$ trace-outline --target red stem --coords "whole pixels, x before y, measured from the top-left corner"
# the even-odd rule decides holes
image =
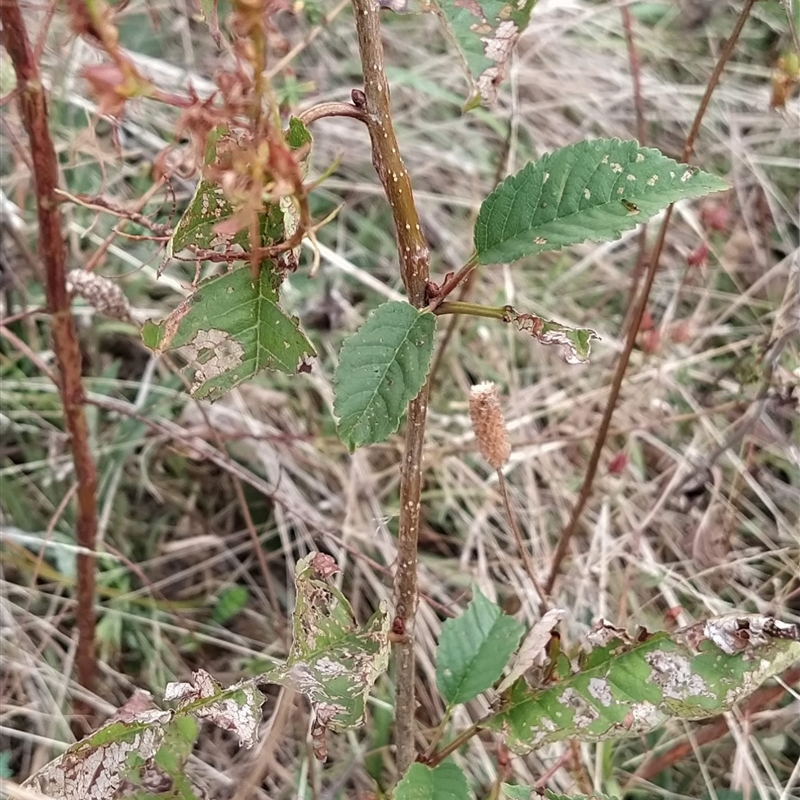
[[[81,353],[71,313],[70,299],[66,286],[66,249],[57,195],[58,175],[57,157],[48,128],[48,114],[44,91],[34,53],[30,43],[18,0],[1,0],[0,5],[3,43],[11,59],[17,77],[17,97],[24,127],[29,138],[38,222],[38,253],[45,270],[45,288],[55,357],[59,375],[59,387],[77,481],[76,543],[82,548],[77,557],[77,599],[76,620],[78,635],[76,663],[77,679],[81,686],[90,691],[94,689],[96,670],[94,596],[95,592],[96,492],[96,472],[89,445],[89,436],[84,407],[85,398],[81,378]],[[91,709],[82,701],[75,701],[75,714],[91,716]]]

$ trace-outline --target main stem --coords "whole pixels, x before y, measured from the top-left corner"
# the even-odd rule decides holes
[[[352,0],[364,78],[365,118],[371,139],[373,162],[391,208],[395,225],[403,281],[409,301],[418,309],[426,305],[426,287],[429,276],[429,252],[421,230],[408,174],[402,159],[393,127],[377,3],[373,0]],[[394,583],[395,630],[404,633],[396,647],[395,694],[395,737],[397,770],[402,775],[415,760],[415,616],[418,599],[417,562],[423,446],[428,402],[429,381],[408,406],[404,451],[401,466],[400,508],[397,559]]]
[[[81,376],[81,355],[71,313],[71,305],[66,286],[66,249],[57,194],[58,178],[58,162],[48,127],[47,105],[35,55],[29,41],[23,17],[17,0],[0,0],[0,20],[2,24],[2,41],[12,61],[17,80],[17,93],[23,124],[30,141],[38,225],[38,252],[45,270],[45,292],[50,315],[53,347],[59,375],[59,387],[73,458],[77,487],[76,541],[80,548],[77,557],[77,594],[76,623],[78,634],[76,669],[78,682],[87,690],[93,691],[96,671],[94,594],[95,587],[96,501],[96,472],[90,449]],[[76,715],[90,716],[90,708],[81,701],[74,708]]]

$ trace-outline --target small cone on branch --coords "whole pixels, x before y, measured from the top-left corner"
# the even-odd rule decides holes
[[[485,382],[472,386],[469,399],[469,408],[472,425],[480,451],[485,460],[495,469],[500,469],[508,460],[511,448],[504,419],[502,414],[499,393],[496,385],[491,382]]]

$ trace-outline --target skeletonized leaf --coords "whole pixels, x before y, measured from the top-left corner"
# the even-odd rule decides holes
[[[473,598],[462,615],[444,622],[436,657],[436,675],[437,687],[449,706],[466,702],[492,686],[500,677],[509,658],[516,648],[524,630],[523,626],[490,601],[476,588]]]
[[[233,208],[220,187],[202,178],[198,183],[191,201],[175,228],[167,245],[166,257],[170,258],[187,247],[194,246],[204,249],[209,249],[230,242],[232,237],[218,233],[215,229],[217,224],[233,216]]]
[[[366,698],[375,681],[387,669],[389,656],[389,616],[384,601],[364,626],[358,626],[349,603],[337,588],[326,580],[337,569],[332,557],[314,552],[297,563],[295,575],[297,597],[293,620],[294,639],[287,663],[263,675],[261,680],[285,685],[306,695],[310,700],[314,714],[313,736],[316,756],[323,761],[326,755],[324,736],[326,730],[340,731],[359,725],[363,720]]]
[[[698,623],[671,634],[666,632],[638,636],[633,640],[605,623],[592,636],[598,646],[585,658],[582,668],[576,673],[547,688],[530,690],[521,679],[513,687],[504,708],[487,720],[486,727],[504,731],[509,749],[521,754],[550,743],[570,738],[592,741],[642,735],[672,718],[695,720],[720,714],[754,691],[765,680],[800,659],[800,628],[760,615],[729,615]]]
[[[547,611],[533,626],[525,637],[521,646],[515,657],[508,674],[498,686],[497,691],[501,694],[530,669],[535,666],[544,664],[547,658],[546,649],[553,631],[566,614],[564,609],[555,608]]]
[[[198,718],[208,720],[218,727],[236,733],[241,746],[251,747],[255,744],[261,708],[265,699],[251,680],[242,681],[232,686],[224,688],[204,670],[200,669],[193,673],[192,682],[174,682],[167,685],[164,696],[165,702],[177,702],[177,709],[188,710]]]
[[[590,795],[568,795],[554,792],[550,790],[546,790],[544,796],[544,800],[616,800],[616,798],[603,794],[598,794],[594,793]],[[532,796],[530,800],[535,800]]]
[[[231,218],[236,211],[220,185],[201,177],[193,197],[174,230],[166,248],[167,259],[187,248],[213,249],[222,245],[239,245],[245,253],[250,247],[250,233],[246,227],[237,231],[226,231],[220,224]],[[295,211],[291,197],[286,197],[280,202],[265,205],[261,216],[261,245],[266,246],[283,241],[292,234],[291,226],[296,226]],[[286,142],[293,151],[308,148],[312,142],[311,134],[299,118],[291,117],[285,136]],[[205,158],[206,164],[212,164],[217,157],[217,149],[230,135],[225,127],[220,126],[209,136]],[[308,152],[301,162],[301,171],[305,171]],[[210,3],[209,8],[216,7],[208,0],[200,0],[201,4]]]
[[[586,140],[557,150],[526,166],[518,173],[504,180],[483,202],[474,230],[474,242],[479,264],[506,263],[544,251],[554,250],[588,240],[597,241],[613,240],[677,200],[701,196],[728,188],[724,181],[697,168],[678,163],[652,148],[640,148],[637,142],[614,139]]]
[[[165,800],[199,800],[209,796],[207,791],[186,774],[186,764],[192,752],[198,736],[199,728],[197,721],[191,717],[174,717],[166,729],[163,743],[153,758],[146,761],[132,759],[132,767],[124,793],[115,795],[115,800],[150,800],[156,796]]]
[[[48,764],[24,782],[23,786],[57,800],[106,800],[111,797],[123,786],[129,772],[131,759],[148,760],[156,754],[164,741],[166,728],[172,716],[172,711],[148,710],[135,715],[124,721],[115,721],[107,724],[90,736],[73,745],[59,757]]]
[[[220,276],[201,281],[196,292],[160,323],[147,322],[143,329],[143,342],[157,353],[178,348],[195,371],[191,390],[194,397],[214,400],[266,368],[276,369],[289,374],[308,369],[306,361],[315,355],[313,347],[299,328],[296,320],[285,315],[278,305],[277,285],[279,277],[262,268],[257,280],[252,280],[249,267],[240,267]]]
[[[543,794],[530,786],[524,785],[514,785],[503,783],[501,787],[504,797],[508,800],[617,800],[605,795],[596,794],[588,795],[566,795],[547,790]]]
[[[450,762],[445,762],[434,768],[430,768],[419,763],[413,763],[409,769],[397,785],[394,795],[395,800],[470,800],[470,794],[468,785],[465,775],[458,766]]]
[[[530,314],[514,312],[509,312],[508,320],[516,323],[519,330],[528,333],[542,344],[559,347],[564,361],[569,364],[587,363],[591,354],[591,343],[593,339],[601,339],[595,330],[587,328],[576,328]]]
[[[363,720],[366,697],[375,681],[387,668],[389,656],[389,617],[384,602],[364,627],[356,624],[349,602],[326,580],[339,569],[330,556],[314,553],[297,563],[295,580],[297,600],[293,615],[294,640],[287,662],[266,673],[224,688],[202,669],[194,673],[190,682],[173,682],[166,687],[164,700],[176,704],[173,710],[151,709],[149,695],[140,692],[121,708],[117,718],[76,744],[28,779],[23,785],[56,800],[144,800],[154,795],[186,800],[207,796],[186,777],[184,767],[198,735],[197,720],[206,720],[237,735],[242,746],[255,744],[264,696],[258,687],[265,683],[279,683],[304,694],[310,699],[315,717],[313,732],[316,753],[324,758],[324,734],[327,729],[339,731],[356,726]],[[168,795],[151,787],[163,784],[174,792]]]
[[[436,319],[431,312],[417,310],[407,302],[386,302],[374,310],[357,332],[343,342],[334,379],[335,394],[334,413],[339,417],[338,432],[341,439],[351,451],[359,446],[382,441],[398,428],[407,403],[418,394],[425,382],[433,350]]]
[[[470,109],[482,102],[491,103],[496,97],[498,87],[504,77],[506,65],[520,35],[527,26],[536,0],[522,0],[512,3],[507,0],[464,0],[458,3],[451,0],[434,0],[431,4],[458,48],[472,87],[472,95],[465,106]]]

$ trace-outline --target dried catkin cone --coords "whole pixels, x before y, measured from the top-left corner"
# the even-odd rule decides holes
[[[66,276],[67,290],[71,296],[78,296],[82,298],[97,311],[104,316],[124,321],[131,320],[130,306],[124,294],[117,284],[105,277],[80,269],[73,269]]]
[[[496,385],[491,382],[485,382],[472,386],[469,401],[470,414],[472,425],[481,454],[493,468],[500,469],[508,460],[511,448],[504,419],[502,413],[499,393]]]

